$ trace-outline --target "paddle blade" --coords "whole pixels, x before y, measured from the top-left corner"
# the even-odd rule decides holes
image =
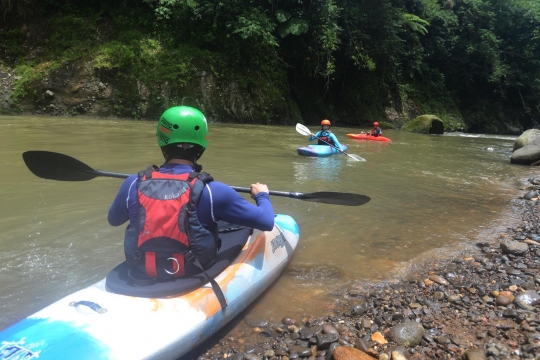
[[[345,153],[348,157],[354,159],[356,161],[366,161],[365,159],[357,155],[353,154]]]
[[[332,192],[316,192],[314,193],[304,193],[300,194],[297,198],[302,200],[321,203],[340,205],[351,206],[357,206],[364,205],[372,199],[370,197],[363,195],[350,193]]]
[[[301,134],[306,136],[310,136],[311,134],[310,130],[305,126],[299,123],[297,123],[296,126],[296,131]]]
[[[35,175],[41,178],[54,180],[67,181],[86,181],[94,178],[93,169],[78,160],[66,155],[58,153],[45,151],[28,151],[23,153],[23,160],[30,171]]]

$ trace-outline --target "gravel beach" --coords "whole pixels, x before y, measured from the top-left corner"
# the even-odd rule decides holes
[[[539,178],[530,178],[528,186],[519,199],[513,200],[513,205],[521,215],[521,221],[490,241],[476,243],[473,250],[456,253],[453,257],[435,263],[397,283],[383,283],[363,288],[346,289],[335,301],[332,309],[322,317],[306,316],[302,318],[283,317],[280,323],[273,324],[266,319],[245,319],[246,327],[231,332],[218,343],[204,349],[198,359],[271,360],[305,359],[312,360],[337,360],[466,359],[470,360],[529,359],[540,359],[540,253],[540,204],[538,200]]]

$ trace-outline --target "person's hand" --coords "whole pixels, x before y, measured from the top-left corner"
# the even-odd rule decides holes
[[[312,138],[314,136],[316,135],[313,133],[311,133]]]
[[[261,184],[257,182],[256,184],[252,184],[250,185],[251,191],[251,198],[254,199],[256,195],[260,192],[264,192],[269,193],[269,190],[266,184]]]

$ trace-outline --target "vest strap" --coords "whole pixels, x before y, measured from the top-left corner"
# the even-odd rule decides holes
[[[185,259],[201,270],[205,277],[207,281],[209,281],[216,296],[220,304],[222,309],[226,308],[228,304],[227,303],[223,292],[217,283],[212,277],[208,275],[200,262],[196,256],[189,250],[185,255]]]

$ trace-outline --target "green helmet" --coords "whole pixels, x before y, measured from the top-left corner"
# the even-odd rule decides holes
[[[202,112],[194,108],[186,106],[176,106],[166,110],[161,116],[158,122],[156,134],[158,141],[160,147],[176,143],[186,143],[197,144],[206,149],[208,145],[208,129],[207,122]]]

